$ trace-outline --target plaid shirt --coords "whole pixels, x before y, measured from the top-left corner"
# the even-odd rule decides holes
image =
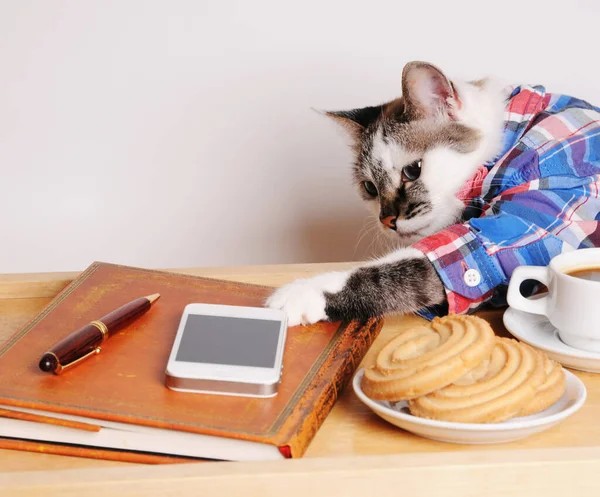
[[[555,255],[575,249],[600,246],[600,109],[584,101],[565,95],[546,93],[543,87],[520,86],[514,88],[507,102],[504,125],[504,141],[502,151],[495,159],[481,166],[474,178],[458,193],[467,205],[462,223],[451,226],[412,245],[426,254],[446,288],[447,308],[424,309],[418,314],[430,319],[439,314],[449,313],[462,314],[471,312],[486,303],[506,306],[506,289],[513,270],[520,265],[546,266]]]

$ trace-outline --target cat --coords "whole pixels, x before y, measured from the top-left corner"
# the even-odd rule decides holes
[[[265,302],[266,307],[285,310],[290,326],[328,320],[364,319],[392,314],[424,313],[436,308],[442,312],[465,312],[487,300],[508,281],[512,265],[493,255],[507,244],[517,252],[526,244],[521,240],[528,232],[529,214],[523,214],[524,221],[516,228],[521,233],[506,235],[506,231],[515,230],[513,218],[507,219],[502,207],[515,198],[510,188],[523,182],[531,190],[538,188],[540,179],[527,181],[522,178],[525,166],[510,178],[513,183],[500,185],[506,175],[497,173],[499,166],[509,172],[516,161],[505,163],[513,150],[528,151],[524,136],[532,127],[529,106],[535,103],[539,116],[564,111],[579,116],[582,107],[591,114],[585,118],[596,125],[600,122],[599,110],[578,99],[566,110],[553,106],[552,97],[537,87],[528,87],[515,95],[515,88],[489,78],[473,81],[450,80],[436,65],[414,60],[405,65],[402,72],[401,97],[380,105],[344,111],[332,111],[324,113],[342,126],[350,136],[354,154],[353,177],[359,195],[380,221],[380,229],[397,243],[397,250],[347,271],[336,271],[294,281],[276,290]],[[555,252],[600,243],[600,231],[574,247],[558,237],[547,225],[535,227],[559,242],[546,250],[545,258],[519,253],[519,262],[547,263]],[[489,224],[495,215],[502,219],[502,241],[494,234],[479,240],[466,252],[455,240],[460,238],[467,247],[480,231],[500,229]],[[515,107],[523,108],[522,117],[513,122],[507,109],[512,97]],[[575,174],[576,188],[595,180],[587,173]],[[591,223],[600,209],[596,194],[595,207],[587,214]],[[479,227],[463,223],[486,216]],[[448,247],[459,255],[443,260]],[[484,185],[485,179],[492,169],[498,174]],[[600,147],[586,135],[595,153]],[[487,252],[486,256],[477,255],[481,244]],[[446,265],[463,268],[447,273]],[[448,242],[448,233],[457,236]],[[599,168],[590,171],[600,175]],[[562,207],[557,206],[557,218]],[[507,191],[511,196],[501,197]]]

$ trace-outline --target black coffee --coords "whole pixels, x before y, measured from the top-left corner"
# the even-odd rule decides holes
[[[587,268],[581,268],[564,272],[568,275],[587,280],[600,282],[600,267],[589,267]]]

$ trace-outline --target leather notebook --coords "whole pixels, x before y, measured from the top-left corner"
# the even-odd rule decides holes
[[[165,387],[165,368],[184,307],[191,302],[261,307],[273,288],[160,271],[96,262],[83,272],[48,304],[44,310],[6,343],[0,352],[0,447],[144,462],[173,462],[182,459],[256,460],[301,457],[380,330],[383,321],[375,319],[364,322],[326,322],[289,328],[284,351],[284,367],[278,395],[267,399],[175,392]],[[136,298],[154,293],[162,294],[151,310],[102,345],[102,350],[59,376],[42,372],[38,367],[39,358],[54,344],[72,331]]]

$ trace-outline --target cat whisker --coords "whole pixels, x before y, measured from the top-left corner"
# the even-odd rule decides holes
[[[387,236],[381,230],[377,229],[375,233],[375,235],[372,239],[367,249],[367,253],[371,253],[373,247],[375,244],[375,250],[377,250],[379,244],[380,246],[381,244],[382,239],[384,243],[385,244],[389,243],[389,240]]]
[[[353,253],[353,257],[355,256],[359,246],[362,241],[366,235],[370,234],[374,230],[372,229],[377,229],[377,223],[380,221],[376,218],[367,218],[362,227],[359,233],[359,237],[355,245]]]
[[[371,250],[373,246],[374,243],[378,240],[381,235],[382,234],[378,231],[376,231],[374,235],[376,235],[371,238],[371,241],[369,245],[366,250],[367,255],[372,253]]]

